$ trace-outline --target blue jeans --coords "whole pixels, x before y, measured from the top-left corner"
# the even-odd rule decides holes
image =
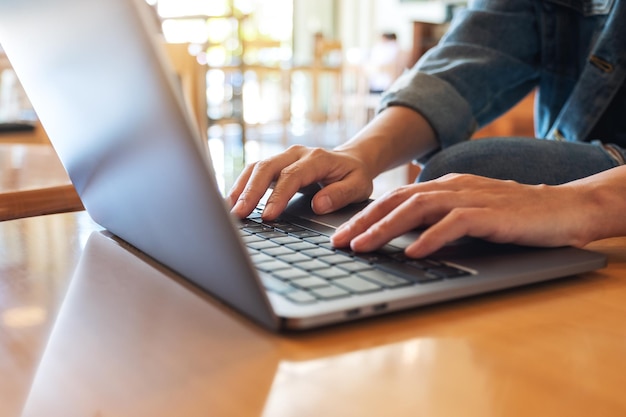
[[[595,174],[623,164],[626,153],[624,149],[611,145],[603,145],[598,142],[589,143],[581,142],[563,142],[548,140],[515,137],[511,138],[493,138],[468,141],[448,147],[435,155],[425,164],[418,178],[419,182],[437,178],[448,173],[469,173],[494,178],[512,180],[528,184],[560,184]],[[605,147],[612,147],[608,151]]]

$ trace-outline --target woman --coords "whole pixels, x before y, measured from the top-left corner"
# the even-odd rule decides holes
[[[626,235],[626,150],[626,91],[623,87],[626,69],[626,0],[476,0],[458,14],[445,37],[384,94],[378,116],[351,140],[331,151],[295,146],[281,154],[246,167],[228,196],[234,215],[247,217],[273,180],[277,182],[262,215],[268,220],[277,217],[297,190],[316,181],[326,186],[313,197],[312,208],[320,214],[336,210],[350,203],[368,198],[372,191],[372,181],[379,173],[414,159],[425,165],[417,183],[391,191],[338,229],[332,243],[359,251],[371,251],[404,232],[419,226],[431,226],[406,251],[407,256],[423,257],[460,236],[475,236],[493,241],[543,246],[584,245],[599,238]],[[538,88],[535,132],[539,140],[524,138],[498,138],[467,142],[475,130],[505,112],[534,88]]]

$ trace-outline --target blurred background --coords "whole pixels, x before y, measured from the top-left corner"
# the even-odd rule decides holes
[[[331,148],[346,140],[360,129],[374,116],[380,95],[403,70],[412,66],[427,49],[435,45],[446,29],[455,12],[465,4],[461,1],[382,0],[147,0],[189,105],[209,146],[220,186],[225,192],[245,164],[277,153],[294,143]],[[47,139],[8,61],[0,50],[0,142],[28,142],[47,143]],[[414,167],[403,167],[386,174],[380,181],[383,189],[412,180],[416,172]],[[525,109],[521,118],[502,126],[495,134],[529,128],[532,135],[532,110]]]

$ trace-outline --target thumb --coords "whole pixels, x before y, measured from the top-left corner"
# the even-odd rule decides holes
[[[346,178],[346,179],[327,185],[314,196],[311,203],[311,207],[316,214],[326,214],[340,209],[352,203],[364,201],[369,198],[373,190],[373,185],[371,181],[357,180],[353,178]]]

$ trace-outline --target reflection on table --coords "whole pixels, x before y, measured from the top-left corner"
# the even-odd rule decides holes
[[[60,185],[70,185],[70,179],[51,145],[3,143],[0,142],[0,192],[4,193]]]

